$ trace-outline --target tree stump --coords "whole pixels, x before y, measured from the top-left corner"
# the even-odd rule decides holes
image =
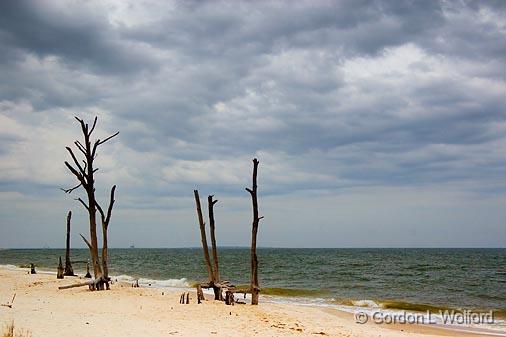
[[[91,276],[89,266],[89,261],[87,264],[87,269],[86,273],[85,278],[91,278]]]
[[[33,263],[30,263],[30,274],[36,274],[36,272],[35,267]]]
[[[64,270],[61,257],[59,257],[59,263],[57,269],[57,279],[63,279],[64,277]]]
[[[200,284],[198,284],[197,287],[197,303],[200,304],[201,304],[201,301],[205,300],[205,299],[202,288]]]
[[[65,264],[64,272],[63,275],[66,276],[75,276],[71,263],[70,258],[70,230],[72,213],[73,212],[69,211],[67,217],[67,224],[66,243]]]
[[[225,304],[228,305],[234,305],[234,294],[231,290],[227,290],[225,296]]]

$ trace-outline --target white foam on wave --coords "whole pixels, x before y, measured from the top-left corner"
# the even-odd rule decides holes
[[[4,264],[6,265],[0,265],[1,270],[2,269],[14,271],[21,271],[26,272],[30,271],[30,268],[24,267],[19,267],[14,265],[8,264]],[[41,274],[54,275],[52,274],[56,275],[57,273],[53,271],[50,271],[42,269],[36,268],[36,273]]]
[[[186,278],[176,279],[172,279],[160,280],[144,278],[139,278],[138,281],[140,286],[144,287],[167,288],[190,288],[191,286]],[[121,274],[123,275],[119,275],[111,276],[111,279],[116,282],[121,282],[132,283],[138,279],[129,275]],[[0,265],[1,269],[16,271],[22,271],[26,272],[30,270],[30,268],[24,268],[20,267],[10,264]],[[56,272],[37,268],[36,270],[38,274],[56,275]]]
[[[0,265],[0,268],[8,270],[26,270],[29,268],[21,268],[17,266],[9,264],[2,264],[4,265]]]
[[[381,306],[377,303],[375,301],[371,300],[363,299],[365,300],[358,300],[352,301],[353,306],[361,307],[376,308],[380,308]]]
[[[117,276],[111,276],[111,279],[117,282],[123,282],[132,283],[138,280],[139,286],[144,287],[167,288],[189,288],[190,284],[186,278],[176,279],[172,279],[160,280],[144,278],[135,278],[129,275],[119,275]]]

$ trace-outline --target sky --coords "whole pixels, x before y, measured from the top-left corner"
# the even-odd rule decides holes
[[[506,2],[502,1],[212,1],[6,1],[0,1],[0,248],[64,247],[66,212],[72,209],[72,246],[85,247],[76,233],[88,234],[86,212],[74,198],[85,196],[81,189],[69,195],[60,191],[77,183],[62,163],[69,158],[64,148],[82,137],[75,115],[89,122],[99,116],[95,136],[102,139],[118,130],[121,134],[101,147],[96,162],[97,198],[105,206],[111,186],[117,184],[116,202],[108,232],[111,247],[195,247],[201,244],[192,190],[199,189],[204,209],[208,194],[219,200],[215,207],[218,245],[227,246],[248,246],[251,233],[251,198],[244,188],[251,186],[252,158],[259,158],[258,187],[261,220],[257,244],[269,247],[506,247]]]

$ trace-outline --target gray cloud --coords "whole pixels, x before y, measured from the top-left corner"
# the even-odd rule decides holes
[[[262,192],[275,205],[284,197],[288,204],[308,192],[316,200],[331,204],[328,198],[342,198],[340,193],[394,188],[398,195],[388,197],[400,201],[399,189],[425,190],[429,207],[441,186],[463,199],[461,206],[474,199],[493,198],[495,204],[506,195],[504,148],[506,144],[506,59],[506,8],[502,2],[393,1],[277,2],[156,2],[141,3],[107,2],[64,3],[53,1],[2,1],[0,5],[0,192],[10,196],[14,193],[36,204],[34,196],[46,195],[60,207],[73,205],[72,198],[59,194],[57,188],[74,183],[61,164],[66,157],[64,147],[79,135],[73,115],[91,119],[98,114],[100,136],[120,129],[120,137],[104,148],[99,157],[99,195],[106,198],[108,187],[117,182],[119,215],[143,212],[147,220],[160,225],[159,212],[173,212],[176,222],[183,224],[192,216],[191,190],[196,187],[224,198],[246,216],[249,205],[242,189],[249,184],[251,157],[260,157]],[[503,213],[495,211],[489,218],[497,235]],[[357,194],[345,202],[360,203]],[[5,198],[6,203],[17,203],[19,199]],[[7,221],[2,228],[14,225]]]

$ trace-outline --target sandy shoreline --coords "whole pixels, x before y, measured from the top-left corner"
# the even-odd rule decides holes
[[[443,336],[477,336],[481,334],[447,330],[431,326],[409,325],[399,325],[357,324],[351,314],[328,308],[313,307],[284,304],[262,303],[258,306],[242,305],[227,306],[222,303],[210,300],[197,305],[194,291],[190,293],[191,302],[188,306],[179,304],[179,292],[165,289],[143,288],[132,288],[129,284],[115,283],[108,292],[89,292],[86,287],[58,291],[57,286],[74,283],[77,278],[56,279],[54,275],[41,274],[29,275],[21,270],[0,269],[0,303],[8,303],[15,292],[16,297],[12,308],[0,306],[0,323],[2,327],[13,320],[17,327],[31,332],[33,337],[78,336],[88,337],[101,335],[110,337],[121,336]]]

